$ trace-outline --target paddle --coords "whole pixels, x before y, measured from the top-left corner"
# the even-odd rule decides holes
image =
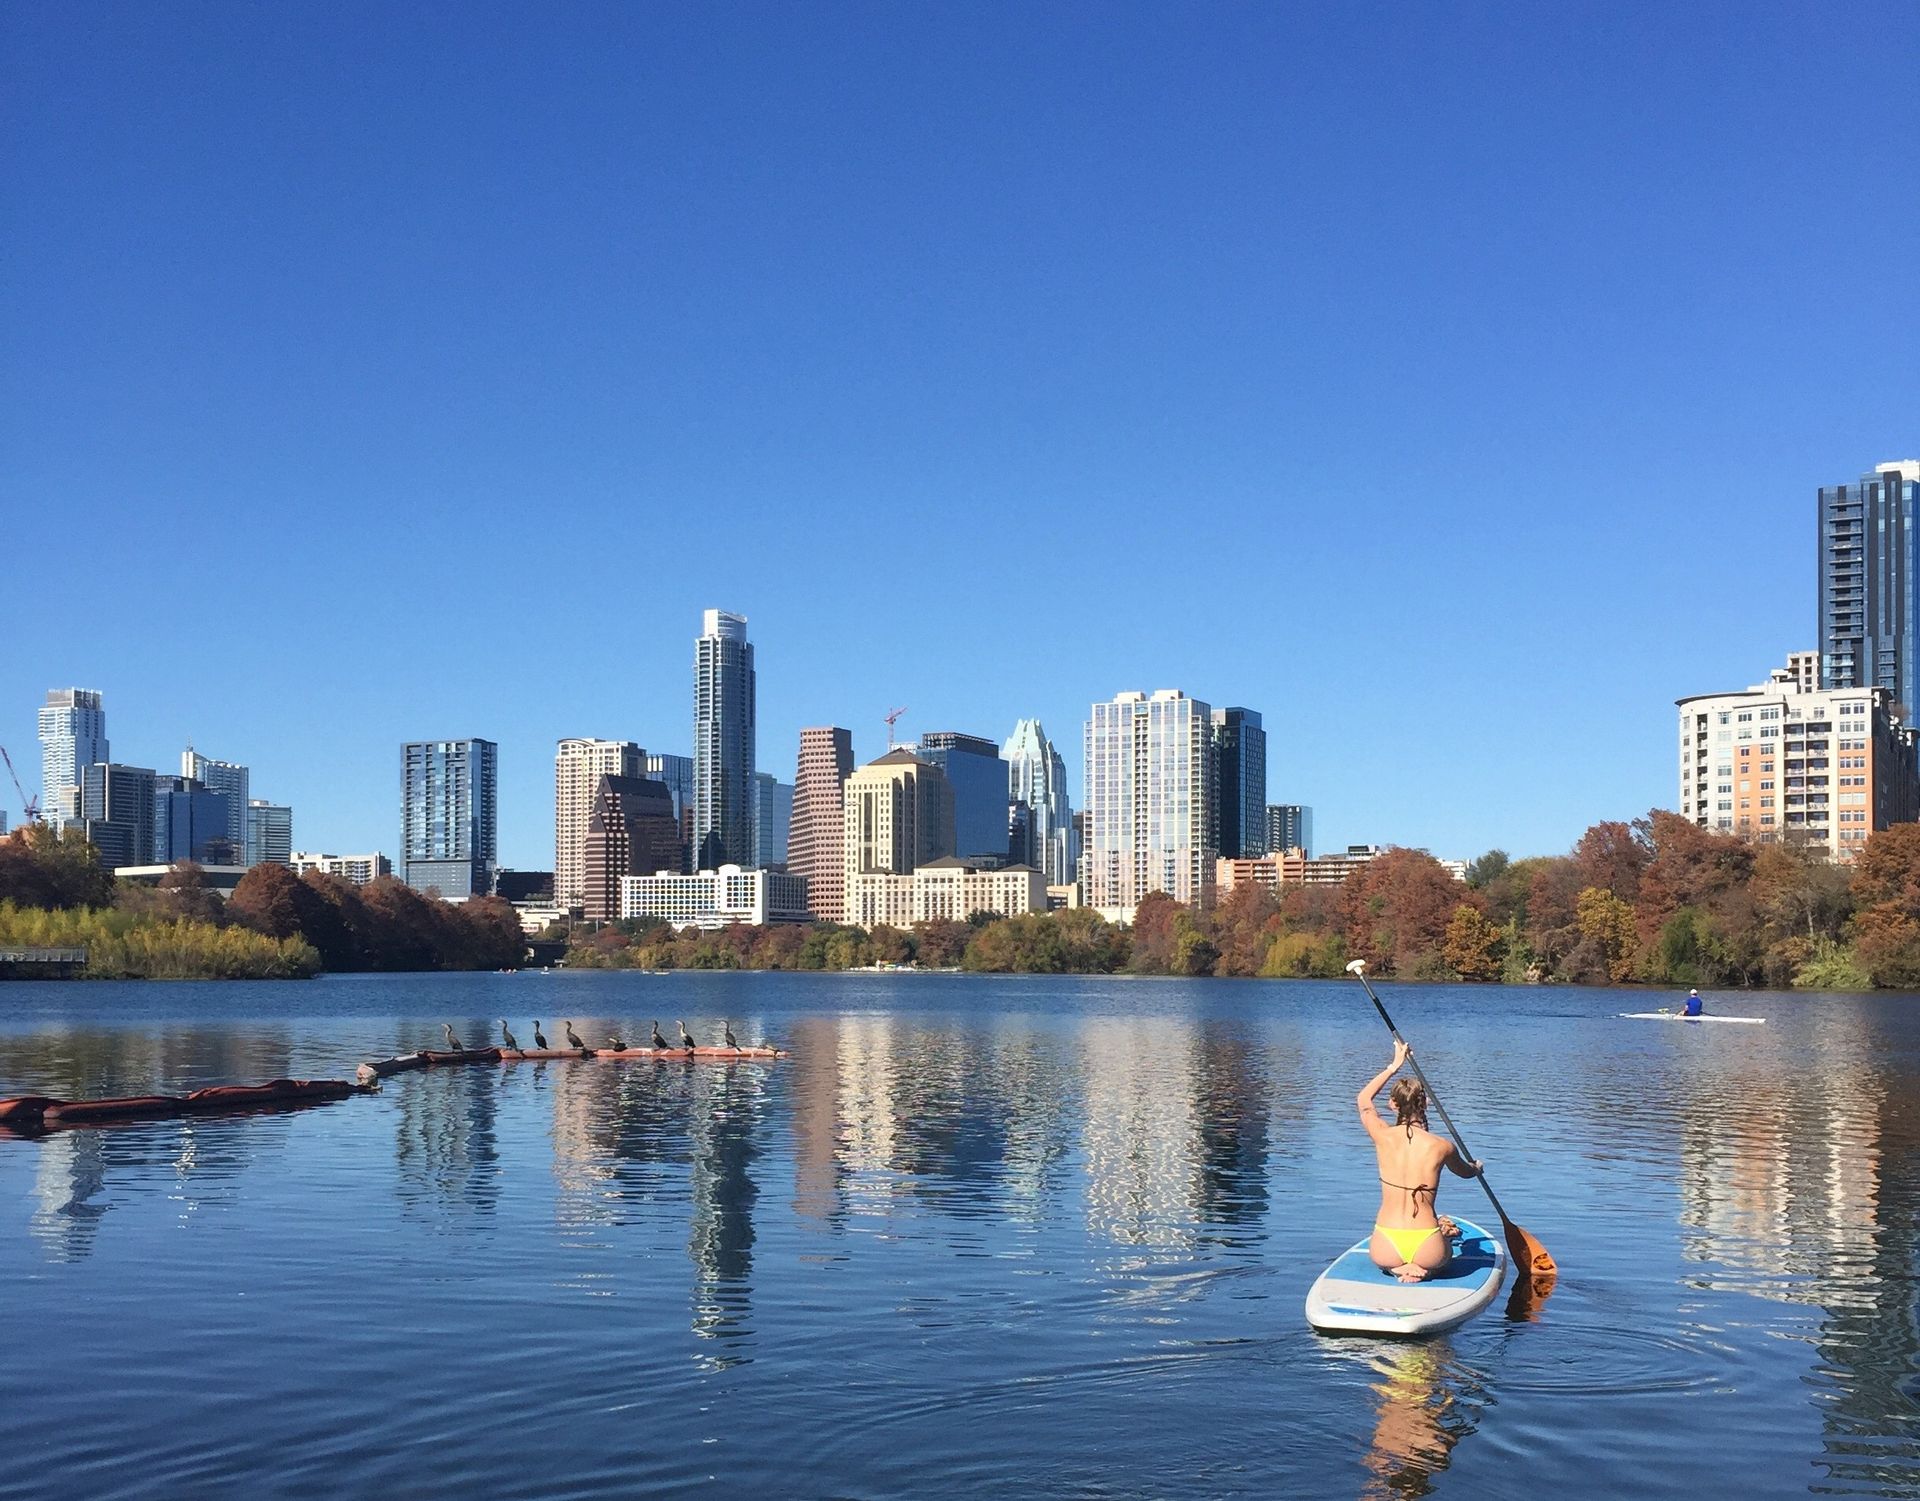
[[[1477,1177],[1500,1219],[1518,1280],[1547,1284],[1557,1275],[1557,1266],[1552,1256],[1538,1240],[1508,1217],[1482,1171]],[[1469,1162],[1474,1160],[1461,1134],[1448,1115],[1422,1070],[1418,1058],[1409,1051],[1408,1061],[1431,1102],[1440,1115],[1461,1156]],[[1355,959],[1346,967],[1362,984],[1393,1038],[1399,1043],[1404,1040],[1365,975],[1366,961]]]

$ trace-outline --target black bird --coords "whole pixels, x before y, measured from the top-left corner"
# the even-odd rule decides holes
[[[533,1027],[533,1037],[536,1049],[544,1051],[548,1048],[547,1040],[541,1030],[539,1021],[535,1020]]]
[[[454,1032],[450,1024],[443,1024],[443,1028],[451,1052],[460,1053],[465,1051],[461,1042]]]
[[[500,1025],[506,1049],[515,1052],[521,1051],[519,1046],[505,1019],[500,1019]]]
[[[614,1052],[624,1051],[626,1046],[622,1038],[617,1035],[610,1035],[607,1040],[607,1049]]]
[[[723,1024],[725,1045],[731,1049],[738,1049],[740,1045],[731,1030],[730,1022]]]
[[[679,1028],[681,1045],[685,1049],[691,1051],[696,1047],[695,1041],[686,1028],[683,1022],[677,1020],[675,1025]]]
[[[564,1021],[563,1025],[564,1033],[570,1046],[577,1050],[585,1051],[585,1045],[574,1030],[570,1021]]]
[[[665,1050],[668,1046],[666,1040],[661,1034],[656,1020],[652,1023],[651,1046],[658,1050]]]

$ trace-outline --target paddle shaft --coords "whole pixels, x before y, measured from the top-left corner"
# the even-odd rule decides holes
[[[1408,1061],[1427,1096],[1437,1110],[1463,1158],[1469,1162],[1474,1160],[1461,1134],[1446,1111],[1409,1046]],[[1398,1030],[1364,973],[1355,971],[1362,984],[1393,1038],[1404,1044],[1405,1040]],[[1487,1180],[1483,1169],[1476,1176],[1504,1226],[1512,1224]]]

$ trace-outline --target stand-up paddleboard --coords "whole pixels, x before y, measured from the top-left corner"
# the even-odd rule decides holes
[[[1765,1024],[1766,1018],[1761,1018],[1708,1014],[1689,1016],[1678,1012],[1661,1011],[1648,1013],[1619,1013],[1623,1019],[1655,1019],[1673,1021],[1745,1024]]]
[[[1421,1282],[1405,1284],[1373,1262],[1369,1253],[1370,1235],[1343,1254],[1313,1283],[1304,1307],[1310,1325],[1322,1331],[1414,1335],[1440,1332],[1456,1327],[1490,1304],[1498,1294],[1509,1262],[1502,1239],[1473,1222],[1455,1217],[1460,1233],[1450,1262]]]

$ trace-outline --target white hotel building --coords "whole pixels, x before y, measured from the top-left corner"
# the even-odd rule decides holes
[[[758,926],[774,923],[811,923],[804,877],[768,870],[748,869],[729,863],[712,870],[686,875],[662,871],[650,876],[626,876],[621,879],[620,916],[624,918],[660,917],[676,928],[722,928],[735,923]]]
[[[1679,812],[1701,827],[1766,842],[1781,840],[1822,848],[1834,860],[1851,861],[1873,831],[1920,817],[1920,784],[1913,731],[1901,723],[1901,710],[1888,688],[1818,688],[1818,653],[1796,653],[1764,683],[1737,692],[1691,696],[1679,700]]]

